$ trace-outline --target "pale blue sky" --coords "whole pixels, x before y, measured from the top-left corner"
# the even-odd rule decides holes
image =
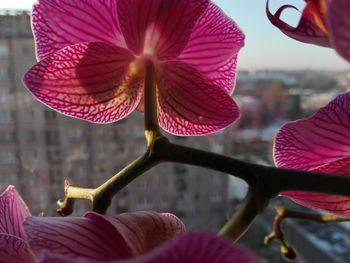
[[[265,0],[214,0],[228,15],[234,19],[246,35],[246,44],[239,57],[239,68],[242,69],[332,69],[336,70],[343,69],[350,70],[350,65],[341,58],[331,49],[323,48],[311,45],[300,43],[285,36],[277,29],[272,26],[267,19],[265,13]],[[30,9],[34,0],[14,0],[10,1],[4,0],[0,0],[0,8],[5,8]],[[304,0],[270,0],[273,11],[279,6],[285,3],[293,3],[302,8],[304,4]],[[298,12],[290,11],[283,18],[295,25],[298,20]]]

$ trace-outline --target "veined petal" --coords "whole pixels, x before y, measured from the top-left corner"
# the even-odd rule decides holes
[[[226,240],[222,239],[211,233],[203,232],[191,232],[175,239],[164,246],[142,257],[137,258],[134,260],[126,260],[119,263],[167,263],[190,262],[213,263],[255,263],[256,261],[253,255],[247,251],[234,245]]]
[[[237,54],[244,44],[244,35],[232,19],[226,16],[221,9],[211,2],[208,8],[197,21],[187,45],[178,58],[180,60],[190,64],[203,73],[207,79],[211,81],[216,85],[231,94],[233,90],[236,77]]]
[[[113,261],[109,263],[169,263],[190,262],[213,263],[255,263],[256,261],[253,255],[249,252],[211,233],[201,232],[192,232],[181,236],[154,250],[149,253],[139,257],[126,260]],[[47,252],[46,258],[40,263],[70,263],[69,258],[64,257],[57,255],[51,255]],[[81,259],[80,261],[76,261],[76,263],[102,263],[100,262]]]
[[[185,63],[177,61],[170,61],[158,66],[157,71],[158,93],[158,117],[160,126],[167,131],[173,134],[180,135],[203,135],[212,133],[226,127],[240,116],[238,107],[231,97],[224,90],[208,81],[201,73],[191,66]]]
[[[12,235],[20,238],[24,238],[24,234],[22,224],[24,221],[30,214],[27,206],[16,190],[14,186],[9,186],[6,190],[0,197],[0,233]]]
[[[285,124],[278,133],[275,141],[274,150],[274,156],[275,162],[278,167],[290,168],[304,170],[316,169],[321,166],[346,158],[350,157],[350,93],[344,93],[336,98],[326,106],[318,110],[312,117]]]
[[[285,34],[290,37],[296,40],[306,43],[313,44],[326,47],[331,47],[328,30],[325,25],[324,20],[324,13],[319,10],[321,3],[317,2],[322,2],[326,0],[308,1],[307,0],[307,4],[302,13],[301,18],[297,27],[296,28],[291,26],[279,18],[285,9],[289,8],[298,9],[294,6],[290,5],[284,5],[277,10],[273,15],[269,9],[269,0],[267,0],[266,10],[267,16],[271,23],[281,30]]]
[[[328,19],[331,35],[330,33],[332,43],[338,53],[345,59],[350,63],[350,19],[349,21],[350,13],[350,2],[347,0],[334,0],[330,2],[328,15]]]
[[[166,213],[161,214],[150,211],[146,211],[142,212],[126,213],[111,217],[107,217],[119,231],[132,249],[134,257],[145,253],[159,246],[163,243],[175,237],[176,236],[185,232],[185,225],[174,215]]]
[[[133,57],[128,50],[99,42],[92,42],[78,44],[64,48],[47,58],[41,61],[30,69],[24,77],[24,82],[28,88],[36,98],[48,106],[66,115],[98,123],[108,123],[116,121],[125,117],[137,107],[142,95],[143,77],[138,74],[134,74],[131,64]]]
[[[39,61],[59,50],[67,46],[84,42],[95,42],[100,41],[116,45],[120,47],[126,47],[125,41],[120,29],[119,23],[117,17],[117,0],[82,0],[78,1],[70,0],[39,0],[34,6],[32,16],[32,20],[33,30],[35,37],[37,56]]]
[[[208,7],[209,0],[150,0],[146,1],[142,0],[118,0],[118,15],[121,28],[128,46],[137,55],[142,53],[154,55],[159,59],[171,59],[177,57],[186,45],[194,26],[198,19]]]
[[[276,138],[274,150],[274,156],[276,165],[280,167],[337,174],[346,176],[350,176],[350,139],[349,135],[350,129],[350,93],[344,93],[336,98],[326,106],[320,109],[310,118],[286,124],[282,128],[279,132]],[[350,217],[350,198],[331,195],[288,191],[281,194],[290,198],[300,204],[309,207],[323,210],[342,217]]]
[[[95,213],[87,213],[84,218],[58,218],[30,217],[25,221],[24,226],[28,239],[29,245],[37,257],[46,250],[54,254],[56,253],[63,256],[67,256],[71,259],[78,259],[82,257],[90,260],[103,261],[122,259],[128,258],[132,256],[132,252],[122,236],[118,231],[107,219],[100,215]]]
[[[336,215],[342,217],[350,218],[350,198],[348,197],[311,193],[297,192],[290,191],[286,192],[283,192],[282,195],[288,197],[297,203],[301,205],[322,210]],[[311,171],[319,172],[337,174],[346,176],[350,176],[350,158],[345,158],[319,167]]]
[[[0,262],[7,263],[35,263],[35,261],[33,255],[32,255],[28,246],[24,240],[15,236],[10,235],[6,234],[0,234]]]
[[[340,217],[350,218],[350,198],[332,195],[301,192],[283,192],[281,195],[289,198],[295,202],[303,206],[312,208],[322,210]]]

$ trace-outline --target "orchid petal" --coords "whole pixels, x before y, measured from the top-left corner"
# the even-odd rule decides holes
[[[297,192],[289,191],[287,192],[283,192],[280,196],[285,196],[289,198],[295,202],[303,206],[312,208],[325,211],[332,214],[337,216],[346,218],[350,218],[350,198],[338,196],[324,194],[320,194],[303,192]]]
[[[67,46],[84,42],[105,42],[116,45],[120,47],[126,47],[125,41],[120,29],[117,17],[117,0],[84,0],[80,1],[64,0],[40,0],[34,6],[32,17],[33,30],[35,37],[37,56],[40,60],[51,55],[55,52]]]
[[[296,40],[306,43],[313,44],[326,47],[331,47],[328,31],[325,27],[323,14],[320,14],[318,8],[313,1],[307,1],[307,4],[302,13],[301,18],[297,27],[296,28],[291,26],[285,22],[280,18],[284,10],[288,8],[292,8],[298,10],[295,6],[289,5],[284,5],[277,10],[273,15],[269,9],[269,0],[267,0],[266,10],[267,16],[271,23],[281,30],[285,34],[290,37]]]
[[[1,217],[0,226],[0,233],[12,235],[20,238],[24,238],[24,234],[22,224],[26,218],[30,215],[28,208],[25,203],[16,190],[14,186],[9,186],[6,190],[0,197],[0,219]]]
[[[219,87],[206,80],[201,73],[191,66],[185,63],[176,61],[162,63],[157,70],[157,81],[159,86],[158,93],[158,117],[160,126],[167,131],[173,134],[180,135],[203,135],[215,132],[229,125],[239,117],[239,110],[237,105],[227,93]]]
[[[289,191],[287,192],[283,192],[282,195],[288,197],[297,203],[304,206],[320,209],[336,215],[342,217],[350,218],[350,198],[343,197],[331,195],[311,193],[297,192]],[[311,171],[318,172],[329,173],[342,175],[346,176],[350,176],[350,158],[346,158],[338,161],[332,162],[325,165],[321,166],[315,169]]]
[[[274,155],[276,166],[304,170],[308,170],[315,169],[320,166],[343,159],[348,157],[350,153],[350,139],[349,135],[350,129],[350,93],[344,93],[336,98],[326,106],[318,110],[312,117],[285,124],[278,133],[275,142]]]
[[[328,17],[328,21],[330,26],[331,38],[332,43],[338,53],[350,63],[350,19],[349,21],[350,13],[350,2],[347,0],[334,0],[330,2]]]
[[[34,263],[35,261],[32,255],[28,246],[24,240],[19,238],[18,237],[6,234],[0,234],[0,262],[7,263]]]
[[[185,232],[185,226],[177,217],[171,214],[161,214],[149,211],[145,212],[124,213],[113,217],[109,217],[110,220],[120,232],[132,249],[134,257],[145,253],[177,235],[181,234]]]
[[[236,76],[237,54],[244,44],[244,35],[232,19],[226,16],[219,7],[211,3],[206,11],[198,20],[194,28],[186,47],[182,52],[178,59],[192,65],[194,67],[203,73],[205,77],[224,90],[231,94],[232,93]]]
[[[142,257],[132,260],[121,261],[120,263],[167,263],[190,262],[213,263],[252,263],[256,262],[254,257],[250,253],[243,249],[233,245],[228,241],[218,237],[212,233],[200,232],[192,232],[185,235],[181,236],[156,250]]]
[[[151,0],[147,1],[141,0],[118,0],[118,13],[120,25],[127,44],[129,48],[138,55],[142,53],[155,55],[159,59],[169,59],[177,57],[186,45],[194,26],[198,19],[206,9],[210,0]]]
[[[84,218],[55,218],[33,217],[28,218],[24,223],[24,227],[28,238],[28,242],[33,252],[38,256],[46,249],[51,253],[55,253],[72,258],[78,258],[83,257],[92,260],[99,260],[103,261],[130,258],[132,255],[131,250],[120,233],[107,219],[100,215],[95,213],[87,213]]]
[[[286,124],[282,128],[279,132],[276,138],[274,150],[274,156],[276,165],[280,167],[314,171],[326,173],[333,173],[346,176],[350,176],[350,160],[349,156],[350,150],[350,139],[348,135],[350,131],[350,93],[344,93],[336,98],[326,106],[320,109],[310,118]],[[350,198],[329,195],[298,192],[283,192],[282,194],[305,206],[316,208],[344,217],[350,217]]]
[[[27,87],[33,94],[36,98],[48,106],[64,114],[74,117],[98,123],[108,123],[116,121],[123,118],[133,111],[137,106],[142,96],[143,78],[139,75],[133,73],[132,67],[130,67],[133,57],[127,50],[99,42],[92,42],[88,43],[83,43],[67,47],[57,52],[53,55],[41,61],[29,70],[24,77],[24,81]]]
[[[231,243],[211,233],[201,232],[191,232],[175,239],[143,256],[126,260],[113,261],[109,263],[169,263],[190,262],[213,263],[255,263],[256,261],[254,256],[249,252],[237,246],[232,245]],[[47,253],[44,260],[39,263],[70,263],[69,258],[58,255],[54,255]],[[101,263],[101,262],[82,259],[74,262],[78,263]]]

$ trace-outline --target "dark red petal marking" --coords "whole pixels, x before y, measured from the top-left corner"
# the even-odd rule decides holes
[[[312,117],[294,122],[288,123],[283,126],[276,137],[274,149],[274,156],[276,165],[281,167],[338,174],[350,177],[350,93],[344,93],[336,98],[326,106],[318,110]],[[308,193],[287,192],[282,194],[305,206],[321,209],[339,216],[346,217],[350,217],[350,198]]]
[[[334,0],[330,2],[329,11],[327,16],[330,29],[331,41],[337,52],[345,59],[350,63],[350,5],[350,1],[346,0]]]
[[[34,6],[32,17],[32,24],[36,42],[37,56],[40,60],[67,46],[83,42],[92,42],[101,41],[116,45],[120,47],[126,47],[125,41],[121,32],[117,16],[117,0],[81,0],[77,1],[71,0],[40,0]]]
[[[9,186],[6,190],[0,197],[0,233],[9,234],[20,238],[24,238],[24,234],[22,224],[26,218],[30,215],[28,208],[23,200],[13,186]]]
[[[283,33],[292,38],[299,41],[326,47],[331,47],[329,39],[329,35],[322,24],[320,24],[324,17],[320,17],[319,11],[313,1],[308,1],[306,6],[303,11],[298,26],[295,28],[291,26],[285,22],[280,19],[281,15],[285,9],[289,8],[298,9],[294,6],[290,5],[284,5],[277,10],[273,15],[269,9],[269,0],[267,0],[266,10],[267,16],[271,23],[281,30]]]
[[[176,236],[185,232],[185,227],[181,221],[175,216],[171,214],[161,214],[151,211],[127,213],[111,217],[109,219],[122,235],[128,243],[132,250],[134,255],[135,256],[143,254],[159,246],[163,243],[175,237]]]
[[[10,235],[6,234],[0,234],[0,262],[5,263],[35,263],[35,261],[33,255],[32,255],[28,246],[24,240],[15,236]]]
[[[130,64],[134,58],[128,50],[99,42],[92,42],[78,44],[64,48],[47,58],[41,61],[30,69],[24,77],[24,82],[28,88],[36,98],[48,106],[66,115],[98,123],[107,123],[114,122],[125,117],[135,109],[139,102],[142,95],[143,77],[138,74],[134,74],[133,70]]]
[[[239,108],[226,91],[208,81],[201,73],[191,66],[183,62],[173,61],[159,65],[157,74],[158,86],[158,118],[161,127],[171,133],[178,135],[202,135],[212,133],[226,127],[239,117]]]
[[[125,37],[126,42],[129,48],[137,54],[146,53],[153,54],[160,59],[169,59],[177,57],[186,45],[197,19],[203,14],[209,4],[209,0],[150,0],[146,1],[142,0],[118,0],[118,16],[122,31]]]
[[[107,219],[100,215],[93,213],[89,213],[83,218],[55,218],[33,217],[29,218],[25,221],[24,226],[28,239],[29,244],[33,252],[38,256],[47,249],[51,253],[55,253],[72,258],[84,257],[90,260],[99,260],[104,261],[121,259],[125,259],[132,256],[131,250],[119,232]]]
[[[187,45],[178,58],[180,60],[190,64],[203,73],[204,76],[213,83],[221,88],[231,94],[233,90],[236,77],[237,54],[244,44],[244,35],[232,19],[226,16],[215,4],[211,3],[208,8],[197,21]]]

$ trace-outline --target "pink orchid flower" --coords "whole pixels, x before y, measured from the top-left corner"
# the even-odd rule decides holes
[[[345,93],[337,97],[326,106],[318,110],[312,117],[285,124],[278,133],[275,141],[274,150],[274,156],[275,162],[278,167],[290,168],[302,170],[337,174],[346,176],[350,176],[350,93]],[[285,196],[304,206],[323,210],[341,217],[350,218],[350,198],[330,195],[300,192],[291,192],[281,193]]]
[[[219,8],[208,0],[98,0],[94,1],[48,0],[40,0],[34,6],[32,17],[32,24],[35,37],[38,64],[34,65],[24,76],[24,84],[38,100],[63,114],[97,123],[108,123],[120,120],[136,109],[143,111],[143,97],[144,65],[147,60],[154,64],[157,87],[158,118],[160,126],[168,132],[179,135],[202,135],[214,132],[227,126],[239,117],[239,108],[230,96],[234,88],[236,73],[237,54],[244,43],[244,35],[232,20],[225,15]]]
[[[281,15],[285,9],[290,8],[298,9],[292,5],[284,5],[277,10],[275,14],[271,13],[268,6],[269,0],[267,0],[266,12],[269,20],[285,34],[290,37],[299,41],[326,47],[332,47],[345,59],[350,62],[350,11],[350,1],[346,0],[306,0],[306,5],[303,11],[298,25],[296,28],[289,25],[280,19]]]
[[[68,218],[56,217],[32,217],[26,205],[12,185],[0,197],[0,256],[1,262],[10,263],[35,263],[39,262],[62,263],[99,263],[103,262],[118,263],[153,263],[157,262],[164,263],[180,262],[255,263],[252,255],[244,250],[233,246],[227,241],[219,238],[212,234],[203,232],[195,232],[184,234],[185,229],[183,224],[178,218],[171,214],[160,214],[153,212],[143,212],[127,213],[115,216],[104,216],[90,212],[83,217],[72,217]]]

